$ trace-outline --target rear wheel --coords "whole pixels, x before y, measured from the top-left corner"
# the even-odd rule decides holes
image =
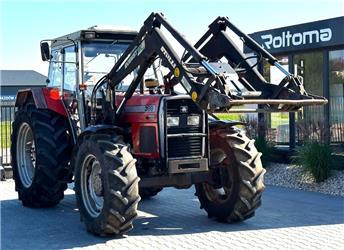
[[[202,206],[207,212],[209,217],[214,217],[221,221],[232,222],[242,221],[253,216],[256,209],[261,205],[261,195],[264,189],[263,177],[265,172],[260,159],[261,153],[258,152],[254,145],[254,140],[250,140],[244,133],[231,127],[226,128],[220,128],[210,129],[210,149],[211,155],[210,157],[211,163],[210,167],[214,169],[214,178],[216,185],[211,185],[207,183],[196,184],[196,193]]]
[[[76,155],[75,164],[75,189],[77,201],[81,217],[86,226],[87,230],[97,235],[122,234],[132,229],[132,223],[137,215],[137,206],[140,199],[138,188],[139,177],[137,175],[135,162],[126,145],[123,141],[122,137],[112,132],[106,133],[104,132],[85,135],[79,144]]]
[[[27,104],[17,112],[13,124],[11,151],[12,161],[13,177],[15,181],[15,187],[18,194],[19,198],[24,206],[35,207],[48,207],[56,205],[64,196],[64,191],[67,187],[66,181],[64,181],[70,158],[70,150],[69,137],[65,118],[51,111],[37,109],[34,104]]]

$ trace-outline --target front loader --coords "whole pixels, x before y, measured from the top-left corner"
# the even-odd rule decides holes
[[[123,234],[132,229],[140,199],[154,196],[165,187],[188,188],[194,185],[201,205],[212,218],[229,223],[245,220],[252,217],[261,203],[261,196],[264,189],[263,177],[265,172],[260,159],[261,155],[255,147],[254,142],[235,126],[238,122],[220,121],[215,112],[224,111],[232,112],[233,107],[256,103],[260,107],[254,112],[294,111],[305,105],[320,105],[326,103],[326,99],[308,94],[303,87],[302,79],[284,71],[286,78],[279,84],[268,83],[234,44],[225,32],[228,27],[241,38],[260,58],[267,58],[270,63],[279,67],[277,60],[229,22],[227,18],[216,18],[199,42],[193,46],[169,24],[162,14],[152,12],[138,33],[134,31],[93,27],[55,39],[41,42],[42,59],[50,62],[48,87],[18,91],[16,103],[18,110],[13,126],[11,153],[16,190],[24,206],[35,207],[48,207],[58,204],[68,183],[74,181],[77,204],[87,230],[97,235]],[[175,47],[176,42],[185,52],[180,56]],[[166,33],[175,40],[172,44]]]

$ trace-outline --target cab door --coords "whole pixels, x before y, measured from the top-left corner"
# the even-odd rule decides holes
[[[74,102],[76,102],[76,93],[77,73],[78,75],[77,69],[76,58],[77,58],[74,46],[70,46],[66,47],[62,50],[63,54],[63,58],[62,79],[62,90],[63,102],[64,100],[66,107],[70,106]]]

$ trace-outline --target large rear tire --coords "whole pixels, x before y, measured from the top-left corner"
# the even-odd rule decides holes
[[[48,207],[56,205],[64,196],[64,191],[67,187],[67,181],[65,181],[65,175],[67,172],[71,149],[69,136],[67,130],[67,123],[65,118],[49,110],[45,110],[37,109],[34,104],[29,103],[17,111],[12,125],[13,129],[11,140],[12,140],[11,149],[13,176],[15,183],[15,188],[18,193],[19,198],[24,206],[33,207]]]
[[[211,162],[210,167],[214,169],[214,179],[217,184],[213,186],[207,183],[196,184],[196,192],[202,207],[207,211],[209,217],[214,217],[221,221],[230,222],[235,222],[242,221],[254,216],[256,210],[261,204],[261,196],[264,189],[263,177],[265,172],[260,159],[261,153],[259,153],[254,145],[254,140],[250,140],[243,132],[231,127],[220,127],[215,128],[210,128],[210,158]]]
[[[111,234],[121,235],[127,232],[133,228],[132,224],[137,215],[137,207],[140,200],[138,186],[139,178],[136,171],[135,160],[130,153],[127,146],[124,142],[122,137],[113,132],[102,132],[85,135],[78,145],[75,162],[75,189],[77,201],[81,217],[85,224],[88,231],[96,235],[104,236]]]

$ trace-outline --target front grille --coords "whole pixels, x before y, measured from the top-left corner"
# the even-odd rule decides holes
[[[201,126],[199,127],[194,126],[190,126],[188,127],[172,127],[168,128],[168,134],[172,134],[187,133],[202,133],[203,128]]]
[[[178,116],[180,120],[180,125],[177,127],[171,127],[167,128],[167,135],[175,134],[196,133],[203,133],[203,122],[202,122],[204,118],[202,110],[190,99],[173,99],[167,101],[167,105],[166,109],[167,113],[167,116]],[[167,155],[169,158],[178,157],[191,157],[202,156],[202,151],[204,141],[203,137],[199,136],[190,136],[185,137],[171,137],[167,138]],[[187,117],[191,115],[196,115],[196,114],[201,116],[200,119],[200,126],[187,126]],[[181,113],[180,106],[188,106],[188,112],[185,114]]]
[[[173,137],[175,138],[169,138],[168,141],[168,157],[172,158],[175,157],[187,157],[202,156],[202,138],[200,137],[189,137],[177,138]]]

